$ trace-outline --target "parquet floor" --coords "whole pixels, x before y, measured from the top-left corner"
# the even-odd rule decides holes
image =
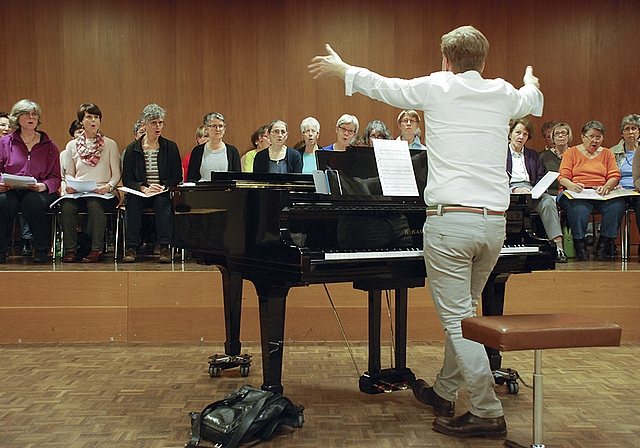
[[[181,448],[189,438],[189,411],[198,411],[244,384],[259,387],[262,379],[259,343],[245,344],[244,350],[255,356],[248,378],[241,378],[237,369],[223,371],[220,378],[209,378],[207,357],[223,349],[217,344],[116,344],[0,344],[0,446],[4,448],[60,447],[71,448],[107,447],[120,448]],[[286,345],[284,375],[285,396],[306,407],[304,428],[298,429],[285,428],[260,446],[269,447],[500,447],[503,442],[480,439],[455,439],[430,430],[434,416],[407,391],[368,396],[358,391],[358,374],[344,343],[292,344]],[[545,351],[543,357],[545,380],[544,439],[548,447],[578,448],[587,447],[640,447],[640,343],[626,343],[621,347]],[[505,410],[510,438],[528,446],[531,442],[532,390],[522,385],[517,395],[507,395],[505,385],[496,388]],[[408,364],[418,376],[431,381],[441,365],[443,344],[426,342],[409,344]],[[503,366],[515,367],[527,383],[531,384],[533,352],[504,352]],[[365,343],[354,343],[352,347],[360,375],[366,367],[367,349]],[[468,408],[468,394],[462,390],[456,411],[463,414]]]

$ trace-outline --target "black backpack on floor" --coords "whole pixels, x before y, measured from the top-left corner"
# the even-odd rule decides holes
[[[200,442],[201,438],[215,443],[216,447],[229,448],[234,448],[252,438],[268,439],[279,424],[283,423],[296,428],[302,427],[304,420],[303,413],[304,407],[294,405],[289,399],[278,393],[258,389],[246,385],[221,400],[209,405],[200,413],[190,412],[192,431],[192,437],[186,447],[196,447]]]

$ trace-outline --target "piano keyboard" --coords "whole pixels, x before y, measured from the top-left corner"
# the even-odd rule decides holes
[[[380,259],[403,258],[414,258],[423,257],[423,249],[407,249],[405,250],[392,250],[382,251],[378,250],[364,251],[336,252],[326,252],[324,255],[325,260],[335,261],[340,260],[365,260]],[[539,252],[539,246],[517,245],[510,245],[501,247],[500,255],[508,255],[530,253],[535,253]]]

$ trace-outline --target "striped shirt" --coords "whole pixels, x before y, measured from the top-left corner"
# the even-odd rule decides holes
[[[146,176],[148,185],[154,183],[159,184],[160,182],[158,166],[158,160],[159,147],[148,151],[144,150],[146,169]]]

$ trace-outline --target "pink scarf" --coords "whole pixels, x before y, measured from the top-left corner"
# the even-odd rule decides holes
[[[94,141],[91,147],[87,147],[86,133],[83,131],[78,137],[76,143],[76,149],[82,161],[86,164],[95,167],[99,162],[101,153],[104,148],[104,135],[98,130]]]

